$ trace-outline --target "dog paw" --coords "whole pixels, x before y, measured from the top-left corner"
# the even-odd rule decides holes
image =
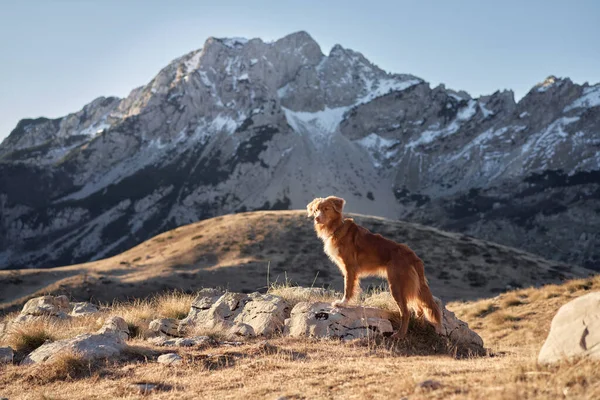
[[[343,299],[341,300],[337,300],[331,303],[331,306],[334,308],[342,307],[346,305],[347,304],[347,300]]]

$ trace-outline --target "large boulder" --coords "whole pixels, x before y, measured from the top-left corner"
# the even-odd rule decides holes
[[[20,364],[24,365],[47,362],[51,362],[61,355],[67,353],[75,354],[85,360],[91,360],[101,358],[109,358],[120,354],[127,346],[125,341],[129,334],[127,329],[127,325],[123,319],[119,317],[112,317],[107,320],[102,328],[98,332],[90,334],[82,334],[73,338],[50,342],[45,343],[27,356]]]
[[[180,322],[179,327],[180,332],[192,326],[208,328],[221,328],[242,336],[267,336],[283,330],[285,320],[289,314],[289,306],[285,300],[277,296],[256,293],[246,294],[229,292],[221,293],[215,290],[202,290],[193,302],[188,316]]]
[[[390,321],[391,313],[382,309],[366,307],[350,307],[338,308],[332,307],[330,303],[319,302],[315,303],[300,302],[292,309],[290,318],[285,321],[285,329],[284,333],[290,336],[299,336],[340,338],[346,340],[366,337],[376,335],[389,335],[393,333],[393,328]]]
[[[594,292],[577,298],[562,306],[553,318],[548,336],[538,356],[538,362],[543,364],[552,363],[565,359],[580,357],[588,357],[600,360],[600,292]]]

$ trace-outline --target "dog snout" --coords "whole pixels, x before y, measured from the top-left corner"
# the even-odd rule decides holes
[[[322,223],[324,219],[324,216],[322,212],[320,211],[319,210],[315,217],[315,221],[318,223]]]

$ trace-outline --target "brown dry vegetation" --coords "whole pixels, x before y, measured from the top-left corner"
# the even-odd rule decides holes
[[[334,398],[486,399],[565,398],[600,399],[600,362],[587,360],[566,361],[550,367],[537,365],[536,357],[547,335],[552,317],[561,305],[588,292],[600,290],[600,276],[536,289],[523,289],[480,301],[451,303],[446,305],[482,336],[489,351],[489,356],[461,359],[416,346],[415,337],[398,342],[368,339],[346,343],[328,340],[295,339],[282,337],[270,339],[267,346],[256,338],[238,346],[224,345],[200,349],[174,349],[185,358],[183,365],[168,367],[155,363],[159,355],[174,350],[156,347],[138,338],[130,341],[130,349],[116,360],[85,363],[71,354],[59,359],[56,364],[41,366],[0,366],[0,395],[13,399],[30,398],[79,399],[136,398],[176,399],[269,398],[274,399],[284,396],[291,399]],[[160,309],[165,315],[188,306],[192,296],[179,294],[152,299],[120,304],[103,309],[103,314],[129,315],[130,321],[142,322],[156,315]],[[63,322],[46,326],[57,338],[97,329],[96,323],[90,319],[75,326]],[[314,298],[281,286],[271,290],[293,302],[308,300],[331,300],[331,293],[323,293]],[[363,295],[359,302],[394,309],[387,292]],[[437,380],[442,386],[432,390],[420,387],[419,383],[427,380]]]

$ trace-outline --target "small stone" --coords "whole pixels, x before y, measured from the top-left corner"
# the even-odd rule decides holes
[[[418,383],[416,386],[417,391],[425,392],[426,391],[434,391],[439,389],[443,386],[441,382],[434,380],[425,380],[425,381]]]
[[[214,340],[207,336],[196,336],[198,337],[184,338],[174,338],[170,339],[163,337],[159,337],[151,339],[150,340],[151,343],[158,346],[173,347],[207,347],[215,344]]]
[[[160,334],[175,337],[181,336],[179,329],[179,324],[178,320],[170,318],[164,318],[162,319],[156,319],[150,322],[149,327],[150,330],[158,334]]]
[[[255,333],[253,327],[247,324],[243,323],[236,323],[227,331],[227,335],[231,337],[241,336],[246,337],[251,337],[255,336]]]
[[[76,317],[91,315],[99,312],[98,308],[94,305],[88,302],[79,302],[75,303],[70,303],[72,309],[69,315]]]
[[[158,357],[157,362],[166,365],[173,365],[182,364],[183,362],[183,358],[177,354],[175,353],[168,353],[162,355]]]
[[[157,384],[149,383],[135,383],[131,385],[133,389],[140,392],[140,394],[147,394],[155,390],[158,386]]]
[[[101,329],[96,333],[100,334],[111,333],[118,335],[122,340],[127,340],[130,336],[129,328],[127,322],[123,318],[116,316],[112,316],[105,321]]]
[[[0,364],[9,364],[13,362],[14,352],[12,348],[10,347],[0,347]]]

